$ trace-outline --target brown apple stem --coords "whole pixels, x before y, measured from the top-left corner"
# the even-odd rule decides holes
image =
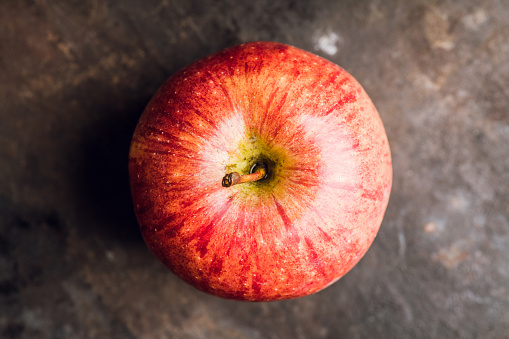
[[[251,182],[256,181],[262,179],[266,176],[266,170],[262,167],[257,170],[253,173],[244,175],[240,175],[239,173],[235,172],[230,173],[225,175],[222,180],[222,186],[225,187],[229,187],[238,184]]]

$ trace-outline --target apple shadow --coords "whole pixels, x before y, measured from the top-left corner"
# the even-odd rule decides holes
[[[141,237],[133,210],[128,175],[128,156],[131,137],[137,122],[149,98],[143,98],[135,100],[131,100],[125,105],[126,109],[121,109],[115,104],[96,104],[95,109],[102,113],[103,118],[86,127],[81,133],[82,138],[78,147],[79,157],[78,163],[75,168],[75,183],[77,187],[79,208],[78,209],[79,218],[87,228],[86,232],[93,232],[107,238],[115,238],[123,242],[134,242],[141,241]]]

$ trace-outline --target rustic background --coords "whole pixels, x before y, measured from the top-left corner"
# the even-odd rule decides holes
[[[459,338],[509,338],[509,2],[502,0],[397,0],[301,1],[97,0],[83,1],[5,0],[0,3],[0,338]],[[392,148],[394,171],[393,193],[379,236],[360,264],[336,284],[315,295],[291,301],[252,304],[222,300],[194,290],[171,274],[149,253],[140,236],[132,210],[127,179],[127,156],[131,133],[147,101],[167,77],[194,60],[234,44],[254,40],[271,40],[291,44],[318,54],[343,66],[362,83],[382,115]]]

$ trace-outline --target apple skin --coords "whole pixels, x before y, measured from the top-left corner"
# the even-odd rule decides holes
[[[376,236],[388,203],[392,181],[392,162],[387,137],[377,110],[359,83],[342,68],[320,57],[291,46],[270,42],[254,42],[235,46],[195,62],[170,77],[155,94],[144,111],[134,132],[129,155],[129,175],[134,207],[143,238],[153,254],[178,276],[201,291],[224,298],[248,301],[270,301],[300,297],[314,293],[332,284],[354,267],[367,251]],[[245,175],[256,161],[268,162],[270,177],[226,188],[221,186],[222,177],[233,169]]]

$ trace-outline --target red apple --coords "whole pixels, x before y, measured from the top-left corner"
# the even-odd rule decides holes
[[[294,47],[272,42],[255,42],[232,47],[191,64],[166,81],[148,104],[137,125],[131,144],[129,162],[130,181],[136,216],[148,247],[168,268],[188,283],[207,293],[236,300],[267,301],[300,297],[314,293],[330,285],[349,271],[367,251],[377,234],[388,202],[392,180],[392,169],[389,145],[379,114],[360,84],[342,68],[322,58]],[[229,187],[226,176],[232,173],[243,182]]]

